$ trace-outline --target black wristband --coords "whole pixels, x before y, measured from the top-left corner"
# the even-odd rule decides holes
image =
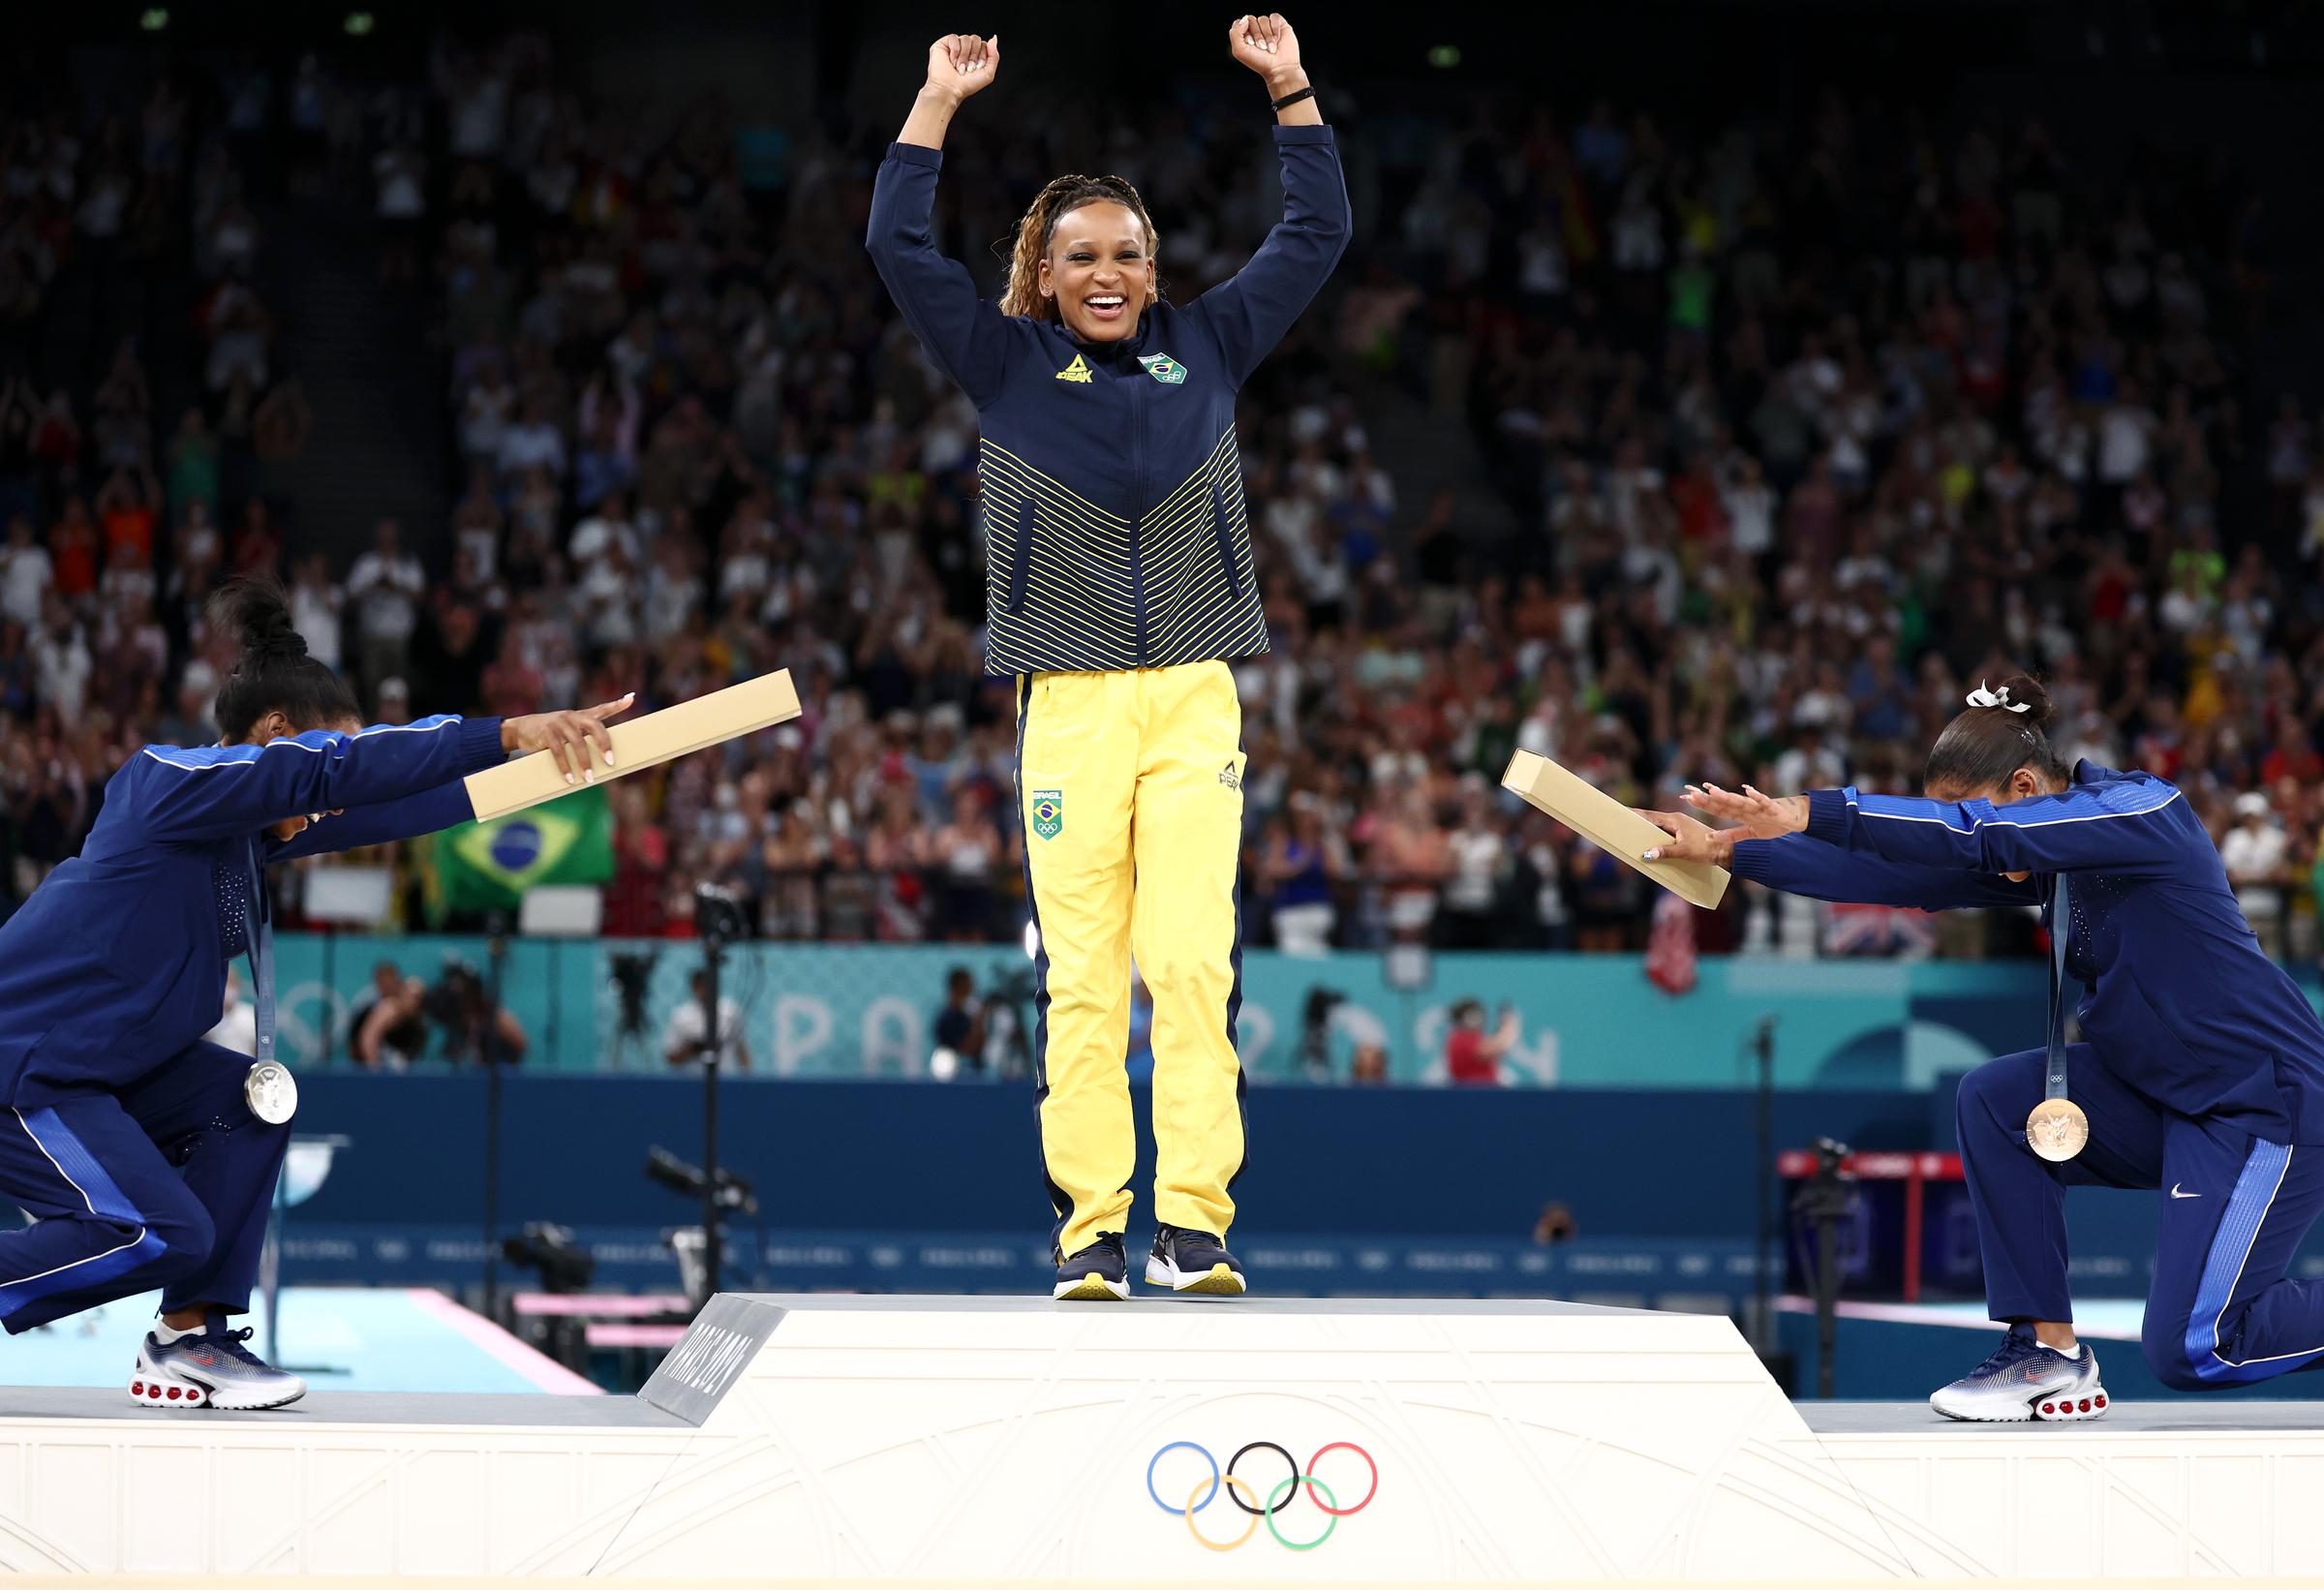
[[[1294,105],[1314,97],[1315,89],[1309,85],[1271,102],[1272,107],[1275,110],[1280,111]]]

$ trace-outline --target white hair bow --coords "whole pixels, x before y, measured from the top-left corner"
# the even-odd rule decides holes
[[[2013,703],[2008,700],[2009,688],[2006,684],[1997,691],[1989,688],[1981,680],[1980,686],[1967,694],[1966,701],[1970,706],[2002,708],[2010,712],[2022,714],[2032,710],[2032,703]]]

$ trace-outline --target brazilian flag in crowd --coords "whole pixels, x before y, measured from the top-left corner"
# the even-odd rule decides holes
[[[523,891],[541,884],[601,884],[612,878],[615,869],[609,808],[603,788],[585,788],[548,803],[490,821],[470,823],[436,837],[434,850],[440,906],[448,911],[479,911],[515,907]]]

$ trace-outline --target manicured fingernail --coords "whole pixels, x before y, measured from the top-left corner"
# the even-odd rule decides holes
[[[584,782],[595,782],[596,770],[592,768],[585,771],[583,778]]]
[[[1660,854],[1659,850],[1648,850],[1641,853],[1641,859],[1650,862],[1659,859]]]
[[[575,784],[576,780],[573,775],[569,772],[565,774],[565,781],[569,785]]]

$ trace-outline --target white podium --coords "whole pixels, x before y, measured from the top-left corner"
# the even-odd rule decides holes
[[[1154,1582],[1713,1580],[2324,1572],[2324,1531],[2310,1525],[2324,1445],[2314,1405],[2171,1402],[2089,1425],[1982,1428],[1946,1424],[1924,1408],[1833,1405],[1803,1421],[1725,1319],[1526,1301],[1153,1300],[1112,1306],[1007,1299],[724,1295],[715,1300],[639,1397],[315,1395],[277,1414],[168,1414],[133,1407],[119,1391],[0,1391],[0,1571],[169,1575],[438,1574],[827,1581]]]

